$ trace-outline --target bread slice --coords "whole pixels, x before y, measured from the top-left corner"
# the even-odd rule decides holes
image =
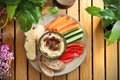
[[[26,51],[26,55],[29,60],[35,60],[37,56],[36,55],[36,43],[34,38],[33,29],[29,30],[29,31],[25,33],[26,39],[24,46],[24,47]]]
[[[43,25],[39,24],[36,25],[35,24],[33,30],[34,28],[33,32],[34,30],[34,39],[37,41],[39,41],[39,39],[42,35],[43,33],[44,35],[45,30]]]
[[[40,68],[42,71],[46,76],[53,77],[54,73],[54,71],[53,70],[49,68],[45,65],[39,60],[39,64]]]
[[[59,71],[63,69],[64,69],[65,65],[63,62],[57,59],[54,59],[54,60],[46,58],[42,56],[41,58],[41,62],[47,66],[48,67],[54,70]]]

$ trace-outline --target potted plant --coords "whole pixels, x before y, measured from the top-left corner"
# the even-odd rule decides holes
[[[120,39],[120,0],[103,0],[104,2],[104,7],[106,8],[102,9],[98,7],[93,6],[86,8],[86,11],[90,14],[94,16],[100,17],[102,20],[102,26],[105,30],[104,36],[106,40],[107,38],[108,40],[108,45],[110,45],[116,41],[119,41]]]
[[[45,3],[47,0],[0,0],[0,8],[6,8],[8,20],[9,18],[10,22],[13,18],[14,17],[16,18],[22,30],[26,32],[26,31],[30,30],[33,23],[38,23],[40,17],[41,19],[42,17],[42,8]],[[50,12],[52,13],[50,14],[54,14],[58,12],[58,8],[56,7],[52,7],[51,9],[51,7],[47,10]]]

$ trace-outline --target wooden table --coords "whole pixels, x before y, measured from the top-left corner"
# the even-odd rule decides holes
[[[103,8],[103,1],[101,0],[76,0],[76,2],[71,8],[67,9],[60,10],[60,13],[65,13],[75,18],[81,22],[81,23],[85,28],[87,32],[88,40],[88,45],[89,43],[87,54],[85,59],[83,63],[76,69],[68,74],[57,77],[50,78],[42,74],[37,71],[29,64],[25,55],[24,43],[25,41],[25,36],[23,32],[19,27],[19,24],[14,20],[5,27],[1,32],[4,33],[3,40],[3,42],[6,42],[11,45],[11,46],[15,53],[15,59],[13,63],[12,64],[12,78],[8,79],[9,80],[120,80],[120,43],[118,42],[115,43],[109,46],[107,46],[108,41],[106,40],[104,40],[104,35],[103,37],[104,32],[100,24],[100,19],[97,17],[93,17],[86,12],[85,9],[87,7],[92,5],[97,6]],[[43,10],[43,14],[47,13],[45,7]]]

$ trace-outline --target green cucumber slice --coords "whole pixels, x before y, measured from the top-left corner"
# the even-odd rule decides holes
[[[63,34],[63,36],[68,35],[70,33],[75,31],[79,29],[80,28],[76,28],[74,29],[69,31]]]
[[[83,34],[84,33],[80,34],[70,37],[72,38],[66,39],[67,44],[77,41],[82,39],[83,35]]]
[[[66,37],[66,39],[75,35],[79,33],[82,33],[83,35],[82,31],[83,31],[81,27],[80,29],[78,29],[64,36],[65,39]]]

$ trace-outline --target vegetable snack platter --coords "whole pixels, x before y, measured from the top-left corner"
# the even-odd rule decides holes
[[[84,51],[79,57],[75,57],[74,60],[68,63],[65,63],[65,68],[61,71],[55,71],[54,76],[58,76],[69,73],[70,72],[74,70],[79,66],[80,66],[80,65],[83,61],[85,59],[87,48],[88,47],[87,44],[87,38],[85,30],[81,25],[80,27],[82,30],[83,28],[83,37],[81,41],[80,39],[80,43],[84,43],[85,44]],[[43,16],[43,20],[40,20],[40,23],[45,26],[46,25],[52,21],[56,18],[60,16],[66,16],[70,18],[71,18],[76,21],[75,19],[65,14],[57,14],[53,15],[49,14],[47,14]],[[37,59],[33,61],[30,61],[29,59],[29,61],[34,68],[38,71],[41,72],[40,68],[39,67],[39,58],[41,55],[41,54],[38,50],[37,55]],[[76,22],[79,24],[80,24],[78,21]]]

